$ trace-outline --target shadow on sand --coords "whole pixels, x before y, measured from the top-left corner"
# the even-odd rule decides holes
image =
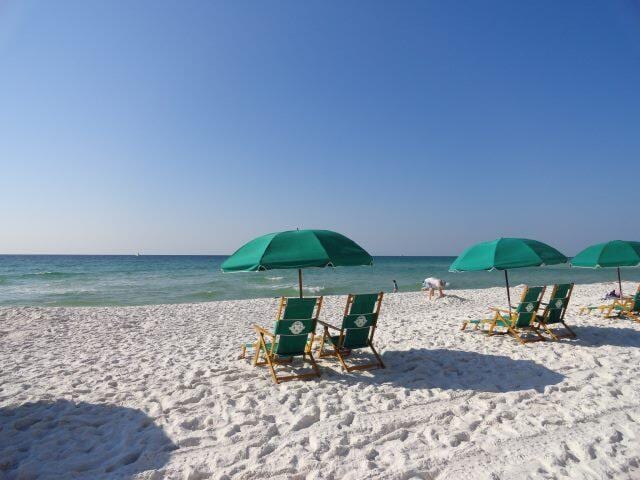
[[[139,410],[104,404],[76,403],[64,400],[30,403],[10,408],[0,408],[0,450],[2,457],[0,464],[0,478],[103,478],[108,477],[129,478],[145,470],[162,468],[167,462],[170,454],[176,447],[163,432],[146,414]]]
[[[586,347],[615,346],[640,348],[640,331],[630,328],[619,328],[603,326],[569,326],[577,334],[577,339],[561,339],[560,341],[564,343],[570,343]],[[626,322],[626,320],[620,320],[620,322]]]
[[[448,293],[442,298],[445,299],[454,299],[459,300],[463,302],[467,302],[469,300],[466,298],[452,293]]]
[[[533,389],[543,393],[545,386],[557,384],[563,380],[564,376],[530,360],[517,360],[505,356],[489,355],[474,352],[440,349],[412,349],[404,351],[385,351],[382,357],[388,369],[370,370],[371,376],[358,373],[347,375],[335,375],[336,380],[352,384],[389,384],[411,389],[443,389],[470,390],[482,392],[507,392]]]

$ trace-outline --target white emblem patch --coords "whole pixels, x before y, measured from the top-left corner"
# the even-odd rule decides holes
[[[530,302],[526,307],[525,309],[530,313],[534,308],[532,304]]]
[[[555,304],[556,308],[560,309],[563,305],[563,301],[559,299],[558,299]]]
[[[295,321],[289,328],[289,329],[294,335],[298,335],[299,334],[305,330],[305,328],[304,324],[300,321]]]
[[[356,326],[361,328],[362,327],[367,323],[367,318],[363,315],[359,315],[354,322]]]

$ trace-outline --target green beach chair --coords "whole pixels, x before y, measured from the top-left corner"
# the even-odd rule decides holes
[[[606,310],[604,315],[606,318],[623,317],[630,318],[635,321],[640,322],[640,284],[637,290],[633,297],[631,297],[625,300],[616,300]]]
[[[475,329],[482,327],[484,331],[491,336],[497,333],[509,333],[515,337],[521,344],[532,342],[545,340],[534,323],[546,287],[526,287],[521,297],[519,305],[511,311],[505,309],[489,307],[494,313],[493,317],[486,319],[464,321],[461,330],[465,330],[466,326],[470,323],[475,325]],[[533,337],[529,336],[525,337],[523,333],[534,333]],[[504,332],[496,331],[495,328],[505,328]],[[489,327],[484,329],[485,325]]]
[[[310,347],[313,342],[317,323],[323,300],[323,296],[315,298],[281,298],[276,321],[272,333],[257,325],[252,325],[258,336],[256,342],[243,344],[240,358],[244,358],[249,347],[255,350],[252,362],[254,366],[268,365],[275,384],[286,381],[320,376],[320,372],[314,359]],[[313,371],[285,376],[278,376],[276,366],[280,364],[290,364],[296,356],[301,356],[304,361],[308,360],[312,367]]]
[[[576,334],[564,321],[564,319],[574,286],[572,282],[571,284],[557,284],[553,286],[550,298],[547,304],[542,303],[544,309],[542,314],[536,316],[536,322],[540,328],[550,335],[553,340],[557,340],[560,338],[568,337],[575,338]],[[563,326],[567,332],[563,334],[558,334],[558,329],[550,328],[559,324]]]
[[[625,303],[627,303],[633,299],[633,296],[623,296],[623,299],[614,299],[609,303],[597,305],[590,305],[581,307],[579,312],[580,314],[591,313],[598,310],[598,313],[603,314],[606,312],[610,312]],[[640,283],[638,286],[638,290],[640,290]]]
[[[343,369],[348,372],[356,370],[365,370],[373,368],[386,368],[383,362],[373,345],[373,341],[382,300],[383,292],[371,294],[350,294],[347,299],[341,327],[337,327],[328,323],[319,321],[324,328],[318,356],[321,358],[333,356],[337,357]],[[345,358],[354,350],[368,348],[374,353],[376,361],[362,365],[347,365]],[[331,351],[325,352],[325,343],[332,347]]]

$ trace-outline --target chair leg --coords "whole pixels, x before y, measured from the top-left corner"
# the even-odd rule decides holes
[[[576,338],[577,336],[575,332],[563,321],[561,321],[562,325],[566,328],[572,338]]]
[[[464,321],[461,327],[461,331],[464,331],[468,323],[466,320],[465,323]]]
[[[559,340],[559,337],[544,323],[540,323],[540,324],[546,333],[548,333],[552,339],[552,340],[557,341]]]
[[[526,343],[524,340],[518,333],[515,329],[509,326],[507,327],[508,331],[523,345],[527,344]]]
[[[280,383],[276,373],[274,364],[272,362],[269,354],[266,355],[266,360],[272,377],[275,383],[278,384]]]
[[[267,347],[265,342],[264,335],[260,333],[257,341],[254,347],[255,351],[253,362],[253,366],[260,366],[265,365],[268,363],[266,359],[269,357],[269,351]],[[261,362],[259,361],[260,357],[260,352],[264,350],[264,355],[265,359]]]
[[[494,334],[494,330],[496,326],[497,326],[495,322],[492,322],[487,332],[489,336],[493,336]]]
[[[322,336],[320,344],[320,347],[318,355],[319,355],[319,358],[323,358],[328,355],[324,353],[324,348],[326,336],[326,331],[327,329],[326,326]]]
[[[334,353],[337,357],[339,360],[344,371],[349,371],[349,367],[347,366],[343,356],[338,347],[334,345]]]
[[[370,347],[373,352],[375,356],[378,361],[380,368],[386,368],[381,358],[378,353],[373,346],[373,345],[370,341]]]
[[[545,337],[541,334],[538,328],[532,327],[532,329],[536,334],[538,336],[538,340],[541,341],[546,341]]]
[[[546,341],[546,339],[540,332],[538,328],[532,326],[526,330],[535,333],[536,337],[525,337],[521,335],[518,335],[520,340],[523,344],[541,341]]]
[[[309,361],[311,364],[313,369],[318,377],[320,377],[321,376],[319,368],[312,354],[310,352],[309,355]]]
[[[258,348],[254,348],[255,352],[253,358],[252,364],[253,366],[257,366],[258,365],[259,357],[262,346],[259,344],[255,346]],[[266,350],[265,348],[265,353],[267,353]]]
[[[246,354],[246,346],[244,343],[241,347],[241,353],[238,359],[244,359]]]

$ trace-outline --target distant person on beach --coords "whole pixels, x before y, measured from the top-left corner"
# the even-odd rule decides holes
[[[424,279],[422,290],[425,291],[429,290],[429,299],[432,300],[436,288],[438,289],[440,298],[445,297],[444,291],[446,284],[444,280],[432,277]]]
[[[393,293],[397,293],[399,290],[398,285],[396,281],[397,280],[393,280]]]
[[[611,299],[619,299],[620,297],[619,291],[615,289],[605,295],[604,299],[606,300]]]

